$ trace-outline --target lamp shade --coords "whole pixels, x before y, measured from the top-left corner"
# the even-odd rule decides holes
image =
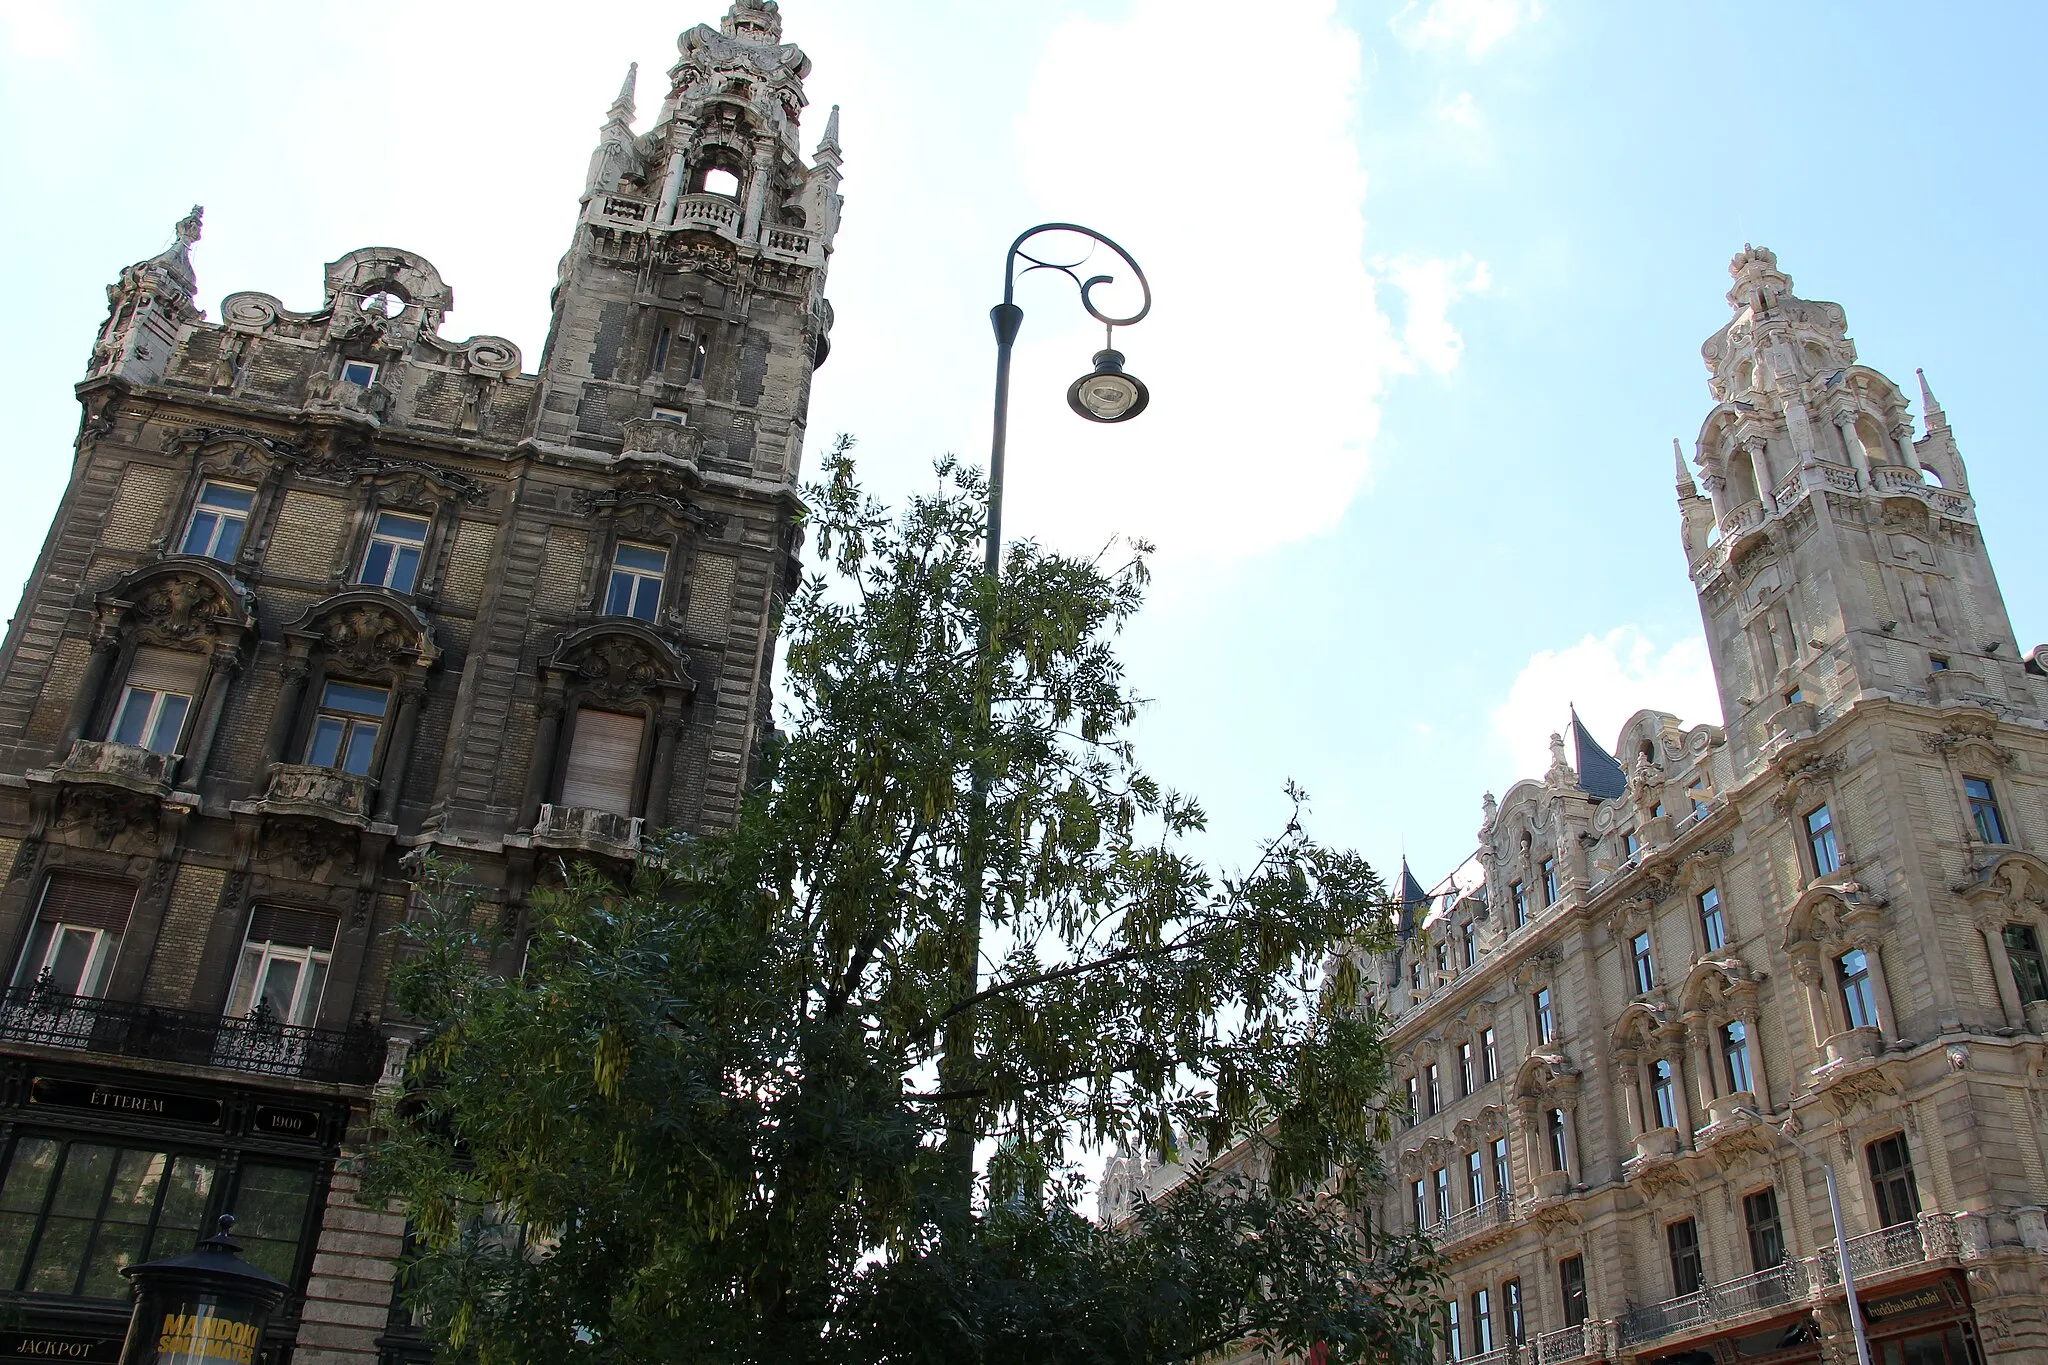
[[[1149,402],[1149,391],[1141,381],[1123,371],[1124,356],[1111,348],[1095,354],[1093,371],[1076,380],[1068,389],[1068,403],[1075,412],[1091,421],[1110,423],[1125,421],[1141,413]]]

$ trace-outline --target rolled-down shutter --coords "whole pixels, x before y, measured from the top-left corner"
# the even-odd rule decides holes
[[[126,680],[129,686],[191,697],[195,697],[204,672],[205,659],[203,655],[148,646],[136,650]]]
[[[619,815],[631,814],[644,727],[644,717],[584,709],[578,710],[560,799],[563,806],[600,810]]]
[[[253,909],[246,942],[306,948],[324,952],[332,950],[336,933],[336,918],[330,915],[285,907],[259,905]]]
[[[125,932],[136,891],[134,884],[122,880],[60,871],[50,875],[37,916],[43,921],[96,929],[118,934]]]

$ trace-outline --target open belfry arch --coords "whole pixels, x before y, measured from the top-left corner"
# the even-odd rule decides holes
[[[784,38],[777,4],[737,0],[719,22],[683,32],[655,112],[639,127],[636,66],[602,118],[536,368],[508,338],[441,334],[455,294],[434,264],[399,247],[365,246],[325,266],[319,305],[304,312],[263,291],[230,292],[213,320],[198,305],[199,208],[179,222],[166,249],[119,272],[78,393],[84,415],[69,483],[0,659],[0,1217],[0,1296],[24,1295],[26,1337],[65,1359],[118,1348],[127,1303],[118,1265],[187,1248],[216,1212],[232,1210],[250,1257],[293,1286],[265,1352],[322,1365],[417,1358],[423,1345],[391,1290],[403,1222],[357,1203],[354,1161],[377,1086],[395,1081],[412,1033],[386,1009],[385,981],[418,854],[460,861],[517,929],[532,890],[573,858],[624,871],[665,831],[710,832],[733,821],[769,723],[775,599],[795,584],[798,501],[811,373],[830,350],[826,274],[842,206],[838,111],[808,153],[800,140],[809,58]]]

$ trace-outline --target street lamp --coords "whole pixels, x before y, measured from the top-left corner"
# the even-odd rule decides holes
[[[1105,347],[1093,357],[1093,370],[1068,386],[1068,404],[1080,416],[1099,423],[1118,423],[1140,415],[1150,400],[1144,383],[1123,371],[1124,356],[1113,346],[1115,329],[1144,320],[1153,302],[1143,270],[1124,248],[1094,229],[1056,221],[1027,229],[1013,241],[1006,256],[1003,300],[990,311],[997,347],[984,567],[992,593],[998,583],[1012,351],[1025,314],[1013,301],[1019,276],[1043,269],[1066,275],[1077,286],[1083,309],[1105,328]],[[968,1000],[978,988],[979,943],[990,777],[985,758],[977,758],[972,777],[969,836],[964,868],[967,896],[949,970],[956,999]],[[1046,259],[1025,249],[1033,238],[1052,233],[1075,234],[1108,248],[1129,268],[1141,290],[1140,307],[1126,317],[1104,312],[1091,296],[1095,287],[1114,282],[1113,274],[1079,275],[1086,259],[1070,262]],[[976,1060],[972,1012],[962,1009],[945,1025],[939,1069],[942,1090],[964,1091],[969,1088]],[[971,1200],[975,1135],[969,1104],[965,1101],[949,1120],[943,1161],[963,1209]],[[992,607],[984,609],[979,629],[977,667],[989,667]],[[979,687],[980,722],[985,731],[990,722],[991,687]]]
[[[1735,1109],[1736,1113],[1749,1116],[1788,1144],[1804,1158],[1819,1161],[1823,1169],[1833,1225],[1839,1272],[1845,1292],[1846,1308],[1852,1327],[1859,1365],[1873,1365],[1848,1252],[1836,1177],[1832,1163],[1825,1156],[1817,1156],[1790,1134],[1786,1127],[1773,1125],[1756,1109],[1745,1106]]]
[[[240,1248],[229,1237],[234,1218],[223,1214],[217,1231],[189,1253],[124,1268],[132,1283],[133,1307],[119,1365],[253,1365],[262,1353],[264,1331],[270,1313],[286,1295],[289,1287],[239,1257]]]

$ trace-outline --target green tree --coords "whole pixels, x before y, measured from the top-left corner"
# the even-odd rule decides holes
[[[1141,772],[1125,735],[1138,709],[1113,645],[1142,600],[1146,546],[1115,562],[1009,548],[999,586],[981,571],[985,487],[977,471],[942,461],[937,489],[893,516],[862,492],[843,437],[809,496],[808,528],[823,566],[785,606],[784,729],[759,757],[758,782],[730,833],[666,843],[625,873],[572,865],[534,898],[522,969],[507,973],[496,919],[447,867],[426,870],[394,999],[429,1028],[371,1163],[372,1189],[404,1203],[423,1247],[408,1276],[447,1358],[468,1361],[1162,1361],[1192,1359],[1247,1341],[1347,1360],[1398,1360],[1411,1351],[1433,1275],[1425,1247],[1370,1233],[1362,1214],[1386,1123],[1381,1019],[1367,1002],[1351,947],[1384,942],[1383,887],[1361,858],[1314,842],[1295,813],[1241,875],[1212,873],[1187,851],[1203,811]],[[1111,1229],[1080,1215],[1081,1162],[1107,1150],[1232,1153]],[[971,1132],[986,1155],[971,1204],[948,1172],[947,1133]],[[969,983],[956,968],[964,923],[978,913],[983,957]],[[968,1028],[972,1066],[937,1066],[945,1034]]]

